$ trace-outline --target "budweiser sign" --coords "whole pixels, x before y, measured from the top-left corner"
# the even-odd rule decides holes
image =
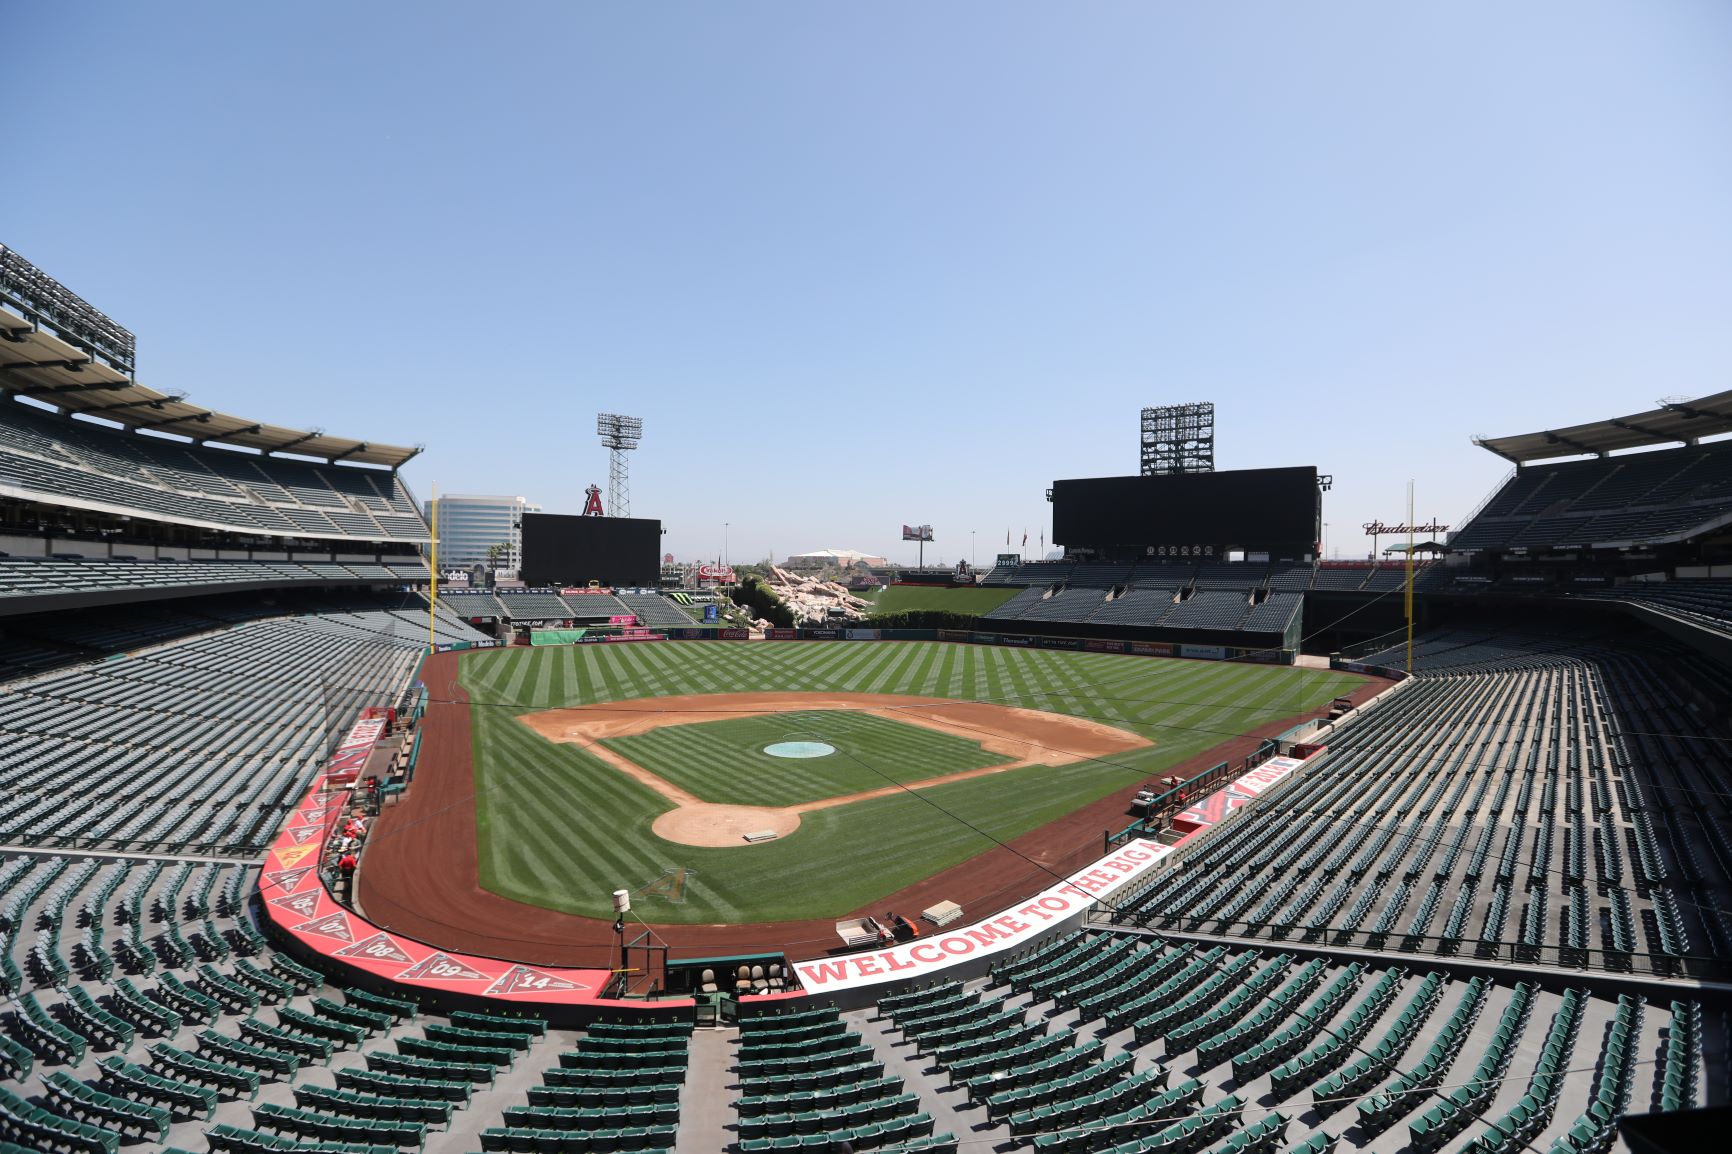
[[[1436,535],[1447,531],[1451,526],[1433,521],[1423,524],[1388,524],[1376,520],[1362,524],[1365,534],[1370,536],[1397,535],[1411,533],[1417,535]]]

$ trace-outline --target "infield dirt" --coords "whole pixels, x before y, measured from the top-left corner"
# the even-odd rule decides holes
[[[548,740],[582,744],[590,754],[668,798],[676,806],[655,819],[652,832],[670,841],[705,847],[749,847],[746,834],[769,833],[784,837],[797,831],[802,813],[1035,765],[1060,766],[1152,746],[1146,737],[1084,718],[995,704],[903,695],[784,692],[663,697],[596,704],[526,713],[517,719]],[[846,709],[975,741],[986,751],[1011,759],[1001,764],[782,807],[714,804],[706,802],[600,742],[669,726],[697,724],[721,719]]]

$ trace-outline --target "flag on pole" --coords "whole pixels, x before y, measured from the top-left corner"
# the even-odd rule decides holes
[[[1026,529],[1022,537],[1022,547],[1026,549],[1027,538]]]

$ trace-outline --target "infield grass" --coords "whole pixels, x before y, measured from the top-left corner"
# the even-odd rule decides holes
[[[728,923],[838,917],[1040,826],[1262,724],[1320,706],[1358,682],[1344,674],[1304,669],[938,643],[670,642],[479,651],[464,654],[460,674],[472,701],[481,882],[487,889],[527,903],[593,917],[611,918],[610,891],[648,887],[670,869],[686,870],[682,904],[642,894],[633,903],[645,920],[678,923]],[[603,701],[745,691],[900,693],[985,701],[1083,716],[1141,734],[1157,744],[1115,758],[1060,767],[1033,766],[804,814],[798,831],[783,839],[747,847],[697,848],[666,842],[649,831],[668,801],[576,745],[549,742],[515,719],[523,712]],[[1048,884],[1032,874],[1004,884]],[[792,798],[764,797],[760,804],[784,804]]]
[[[909,782],[1012,761],[985,751],[977,742],[864,713],[844,710],[826,710],[667,726],[637,735],[606,740],[601,743],[707,802],[755,805],[788,805],[872,790],[895,782]],[[836,747],[833,754],[809,759],[778,758],[763,751],[772,742],[818,740]]]

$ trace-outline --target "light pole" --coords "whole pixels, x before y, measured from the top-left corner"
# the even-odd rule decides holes
[[[723,565],[727,568],[729,555],[728,544],[728,532],[730,523],[724,522],[724,544]]]
[[[976,531],[971,529],[971,560],[970,565],[971,569],[975,567],[977,563],[977,556],[975,548],[975,541]]]

